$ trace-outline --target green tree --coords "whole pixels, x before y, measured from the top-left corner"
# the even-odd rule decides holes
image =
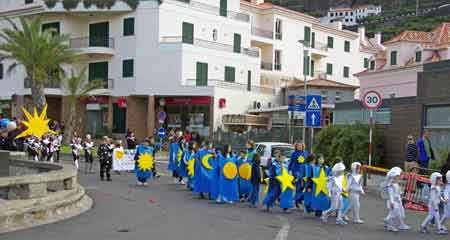
[[[40,112],[46,104],[46,98],[44,92],[45,85],[51,83],[58,82],[64,74],[63,65],[73,63],[77,58],[77,54],[75,50],[71,49],[68,44],[69,36],[67,35],[55,34],[54,29],[42,31],[42,22],[40,18],[19,18],[20,27],[10,19],[6,19],[10,24],[12,28],[5,28],[0,31],[0,39],[4,40],[0,45],[0,51],[2,54],[0,60],[7,59],[11,59],[15,61],[8,69],[8,72],[20,65],[25,68],[26,74],[31,83],[31,92],[34,104]]]
[[[89,95],[94,90],[103,88],[104,84],[103,80],[98,80],[88,81],[87,79],[86,68],[83,68],[79,74],[78,74],[72,69],[70,77],[63,79],[63,87],[67,95],[68,103],[68,113],[66,123],[67,123],[64,138],[64,142],[68,143],[72,137],[77,120],[76,116],[76,112],[77,104],[80,99]]]

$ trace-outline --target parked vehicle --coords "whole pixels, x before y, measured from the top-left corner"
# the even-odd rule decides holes
[[[294,149],[293,145],[288,143],[272,142],[258,142],[260,143],[256,143],[256,151],[261,157],[261,167],[263,171],[263,174],[264,178],[267,176],[269,167],[270,167],[272,159],[274,155],[275,150],[280,150],[282,154],[285,158],[285,161],[289,161],[289,160],[291,156],[294,151]]]

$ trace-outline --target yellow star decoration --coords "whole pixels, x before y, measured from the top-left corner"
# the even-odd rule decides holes
[[[305,161],[305,160],[304,156],[299,156],[298,159],[297,159],[300,164],[304,163]]]
[[[181,164],[183,151],[182,150],[178,150],[177,157],[178,166],[182,165]]]
[[[191,177],[193,177],[195,173],[195,169],[194,171],[195,167],[194,169],[195,159],[194,158],[190,159],[187,163],[187,165],[188,175]]]
[[[238,172],[236,164],[232,162],[228,162],[224,165],[223,169],[223,173],[226,179],[231,180],[235,179],[236,175],[237,177],[237,172]]]
[[[141,154],[138,159],[138,166],[141,171],[148,171],[152,169],[154,164],[154,161],[153,156],[146,152],[146,153]]]
[[[348,198],[349,196],[349,194],[347,190],[347,178],[345,175],[343,178],[342,188],[343,186],[343,192],[342,194],[343,196]]]
[[[41,138],[44,134],[49,133],[55,133],[55,132],[49,129],[48,124],[50,120],[46,118],[47,106],[45,104],[44,108],[40,114],[39,116],[35,107],[34,110],[33,117],[25,108],[21,108],[24,114],[27,119],[27,121],[22,121],[22,123],[28,128],[16,137],[16,139],[18,138],[25,137],[31,135]]]
[[[282,190],[282,192],[285,192],[287,188],[289,188],[293,190],[295,190],[295,186],[293,184],[294,177],[288,173],[286,169],[283,166],[281,175],[277,176],[276,175],[276,179],[280,182]]]
[[[201,161],[204,168],[209,169],[207,170],[211,170],[214,168],[210,165],[209,160],[210,158],[214,156],[211,154],[206,154],[202,159],[202,161]]]
[[[115,155],[116,160],[121,160],[124,156],[124,151],[118,150],[116,150]]]
[[[246,180],[250,180],[252,172],[252,171],[251,167],[249,163],[245,163],[241,164],[238,171],[239,171],[239,175],[242,179]]]
[[[319,177],[315,178],[312,178],[312,180],[316,185],[316,189],[315,194],[316,198],[322,191],[325,195],[328,195],[327,184],[327,177],[323,168],[321,168],[320,172]]]
[[[269,178],[266,178],[263,180],[266,185],[264,191],[264,193],[267,193],[269,189]]]

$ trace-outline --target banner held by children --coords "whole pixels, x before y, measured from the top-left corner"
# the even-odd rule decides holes
[[[135,162],[134,158],[135,154],[135,150],[127,150],[115,149],[113,153],[113,170],[116,171],[130,171],[134,170],[135,166]]]

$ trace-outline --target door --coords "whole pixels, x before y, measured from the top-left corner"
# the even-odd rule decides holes
[[[102,112],[100,111],[95,110],[93,111],[87,111],[87,129],[88,133],[89,133],[95,137],[96,136],[101,132],[103,128],[102,125]]]
[[[89,24],[89,46],[92,47],[110,47],[109,44],[109,22],[103,22],[99,23]]]
[[[108,62],[96,62],[94,63],[89,63],[89,81],[98,80],[103,80],[104,82],[104,88],[108,89]]]
[[[126,108],[120,108],[117,103],[114,103],[113,106],[113,133],[125,133],[126,131]]]

